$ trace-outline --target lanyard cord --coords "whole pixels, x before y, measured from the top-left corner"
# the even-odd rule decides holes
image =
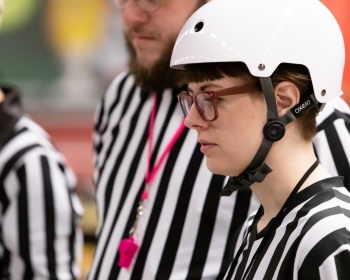
[[[139,218],[143,215],[144,202],[148,199],[148,190],[156,175],[159,170],[165,159],[182,133],[185,127],[183,121],[182,121],[174,134],[159,158],[156,162],[153,168],[151,168],[151,162],[153,141],[154,131],[154,125],[157,106],[157,95],[155,95],[151,114],[150,118],[148,134],[148,142],[147,163],[147,167],[145,179],[145,188],[142,193],[138,208],[137,207],[137,212],[134,224],[130,230],[129,234],[133,235],[136,229],[138,222]]]
[[[287,208],[290,201],[295,195],[303,184],[312,173],[316,169],[319,164],[319,160],[316,160],[312,165],[305,173],[294,188],[289,196],[276,216],[271,225],[268,229],[260,244],[252,258],[251,261],[242,278],[242,280],[246,279],[256,260],[259,254],[263,248],[268,238],[272,233],[275,228],[283,219],[283,214]],[[243,253],[247,240],[248,232],[234,259],[232,262],[229,273],[228,272],[227,279],[231,278],[238,262],[239,257]],[[256,226],[260,218],[263,211],[262,205],[260,207],[254,218],[252,226],[252,230]],[[252,237],[252,232],[250,236]]]
[[[154,131],[154,125],[157,106],[157,95],[154,96],[154,101],[149,124],[148,136],[147,167],[145,179],[145,187],[143,191],[137,208],[136,215],[134,222],[129,232],[129,237],[122,239],[120,243],[118,248],[120,257],[118,261],[118,266],[122,267],[127,268],[129,267],[139,246],[134,237],[135,232],[137,228],[138,222],[144,212],[144,204],[148,197],[148,190],[156,175],[164,161],[166,157],[180,136],[183,131],[185,126],[183,121],[181,121],[180,125],[162,153],[160,157],[156,162],[153,168],[151,168],[151,162],[153,141]]]
[[[172,148],[180,136],[185,127],[183,122],[183,120],[170,141],[163,152],[162,153],[158,161],[157,161],[152,169],[151,168],[152,145],[153,145],[154,126],[154,122],[157,104],[157,95],[155,95],[149,126],[148,139],[148,146],[147,165],[146,176],[145,181],[146,179],[146,185],[150,185],[153,181],[157,172],[164,161],[165,158]]]

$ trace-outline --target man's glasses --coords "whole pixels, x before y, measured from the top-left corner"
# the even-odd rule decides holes
[[[144,11],[149,12],[153,12],[157,10],[160,6],[160,4],[161,0],[134,0],[138,7]],[[129,0],[113,0],[113,1],[116,5],[118,7],[121,9],[123,9]]]
[[[194,103],[200,116],[204,121],[209,122],[216,120],[218,117],[217,102],[218,96],[225,96],[239,94],[255,92],[260,88],[260,83],[250,83],[242,85],[231,87],[216,91],[206,92],[202,91],[195,94],[191,95],[187,92],[183,92],[178,95],[178,99],[185,117],[187,117],[191,107]]]

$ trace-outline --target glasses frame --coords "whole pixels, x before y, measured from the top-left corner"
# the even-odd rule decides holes
[[[156,4],[148,6],[151,2],[152,1],[146,0],[133,0],[138,7],[142,10],[146,12],[153,12],[160,8],[161,2],[161,0],[155,0],[153,1],[157,3]],[[122,10],[126,7],[125,6],[129,0],[112,0],[115,6]],[[147,4],[142,4],[145,3]]]
[[[261,89],[260,82],[253,82],[255,83],[250,83],[237,86],[230,87],[215,91],[201,91],[195,94],[191,95],[187,92],[182,92],[177,95],[181,108],[185,117],[187,117],[189,113],[186,113],[186,107],[183,102],[188,100],[191,104],[190,109],[194,103],[195,104],[197,112],[204,121],[208,122],[212,122],[218,118],[218,114],[217,103],[218,97],[233,95],[249,93],[255,92]],[[201,108],[197,102],[197,96],[201,94],[206,94],[210,97],[212,106],[214,110],[214,117],[211,119],[207,119],[204,113],[200,108]]]

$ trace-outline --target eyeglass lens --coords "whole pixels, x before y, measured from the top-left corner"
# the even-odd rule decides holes
[[[215,119],[217,117],[214,102],[215,104],[215,98],[208,93],[203,92],[191,97],[189,94],[185,93],[179,94],[179,99],[181,107],[185,116],[186,117],[189,113],[190,110],[193,103],[194,102],[197,110],[202,119],[206,121],[211,121]]]
[[[211,121],[215,119],[215,113],[214,104],[215,100],[210,94],[206,93],[203,92],[195,96],[195,101],[196,107],[203,119],[207,121]]]

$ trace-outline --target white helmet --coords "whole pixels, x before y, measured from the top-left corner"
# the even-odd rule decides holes
[[[326,7],[318,0],[214,0],[206,4],[196,11],[187,21],[179,34],[172,53],[171,68],[183,69],[186,64],[223,62],[244,62],[252,75],[259,77],[270,77],[280,63],[302,64],[307,67],[311,75],[315,96],[318,102],[323,103],[342,94],[341,88],[345,59],[345,49],[342,33],[334,17]]]

